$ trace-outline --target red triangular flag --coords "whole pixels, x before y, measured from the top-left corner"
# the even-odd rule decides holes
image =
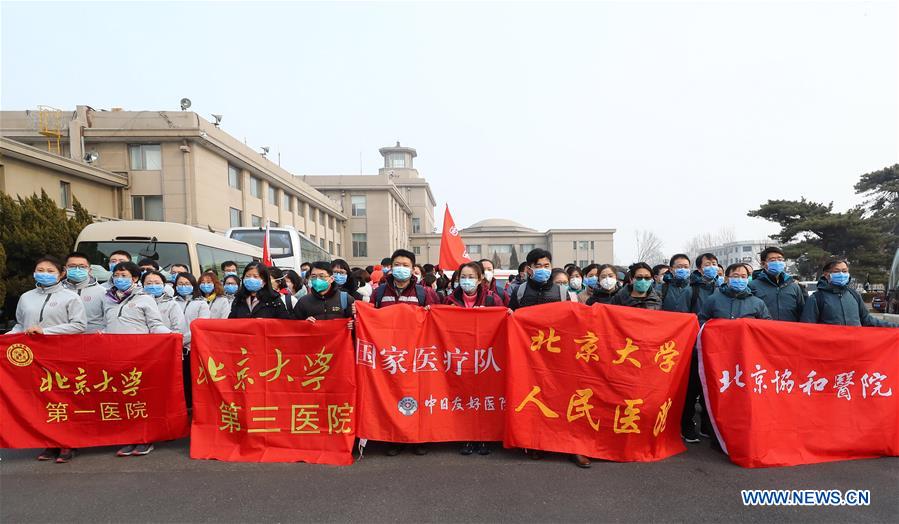
[[[270,254],[269,241],[269,229],[266,225],[263,242],[263,246],[262,263],[268,267],[272,267],[272,262]]]
[[[443,222],[443,228],[440,246],[439,266],[445,270],[455,271],[460,265],[471,261],[462,239],[451,215],[447,204]]]

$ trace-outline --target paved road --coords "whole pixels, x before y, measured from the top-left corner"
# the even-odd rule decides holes
[[[192,522],[285,521],[432,522],[436,521],[539,522],[732,521],[899,522],[899,457],[786,468],[746,469],[730,464],[724,456],[709,449],[706,443],[691,446],[688,452],[658,463],[595,463],[591,470],[581,470],[557,454],[537,463],[514,451],[498,451],[489,456],[460,456],[452,445],[438,445],[425,457],[404,454],[394,458],[384,456],[381,448],[370,446],[364,459],[351,467],[331,467],[301,464],[243,464],[188,460],[187,440],[163,444],[147,457],[114,458],[114,448],[88,449],[69,464],[38,463],[34,451],[3,450],[0,465],[0,518],[1,522],[118,521]],[[739,490],[748,489],[871,489],[870,507],[743,507]]]

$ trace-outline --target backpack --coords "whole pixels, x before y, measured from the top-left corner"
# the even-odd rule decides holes
[[[380,308],[382,300],[386,292],[388,284],[379,285],[375,292],[375,307]],[[415,287],[416,296],[420,307],[425,306],[426,300],[426,294],[423,286],[416,284]]]
[[[525,294],[526,290],[526,284],[522,283],[517,287],[516,292],[517,297],[519,305]],[[560,301],[570,301],[570,297],[568,293],[567,289],[558,286],[560,294]]]

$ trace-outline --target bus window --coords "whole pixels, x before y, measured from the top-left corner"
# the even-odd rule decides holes
[[[198,261],[201,268],[201,273],[211,270],[217,274],[221,273],[220,268],[222,263],[226,261],[233,261],[237,263],[238,267],[238,273],[242,274],[244,267],[254,260],[252,256],[199,244],[196,245]]]
[[[293,256],[293,251],[289,232],[285,231],[269,231],[269,241],[270,255],[275,258],[288,257]],[[264,230],[236,230],[231,233],[231,238],[243,242],[262,248],[265,234]]]
[[[133,262],[138,263],[140,259],[144,257],[141,253],[147,254],[152,249],[158,256],[157,261],[162,269],[174,264],[185,264],[189,266],[191,261],[187,244],[179,243],[155,242],[156,243],[123,241],[83,241],[78,243],[76,250],[84,253],[92,266],[98,266],[104,270],[108,270],[109,257],[112,252],[122,250],[130,254]]]
[[[301,236],[300,238],[302,261],[306,262],[323,261],[330,262],[332,257],[323,249],[311,241]]]

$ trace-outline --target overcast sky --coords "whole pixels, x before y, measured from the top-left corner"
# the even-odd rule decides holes
[[[731,226],[740,239],[762,238],[777,228],[745,213],[770,198],[808,198],[845,208],[860,202],[851,189],[859,175],[899,162],[899,50],[897,2],[810,2],[424,3],[4,3],[0,7],[2,18],[2,109],[27,109],[42,104],[71,109],[77,104],[133,110],[178,110],[178,99],[189,96],[197,113],[223,113],[223,129],[254,146],[268,145],[281,153],[282,165],[296,174],[359,174],[373,174],[382,163],[377,148],[399,141],[418,150],[417,169],[429,182],[438,201],[437,223],[447,202],[460,227],[492,216],[512,219],[534,228],[616,228],[616,262],[632,261],[635,230],[651,230],[664,240],[666,254],[681,250],[692,236]]]

